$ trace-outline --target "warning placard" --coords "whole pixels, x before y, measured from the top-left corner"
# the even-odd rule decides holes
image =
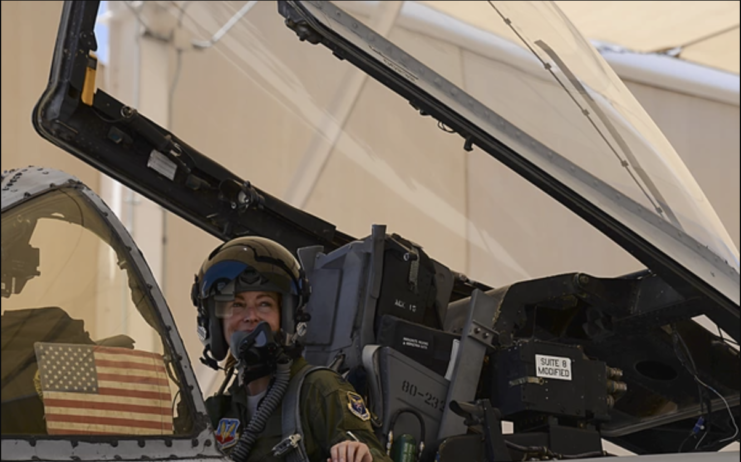
[[[403,337],[402,344],[403,346],[407,346],[427,350],[429,346],[429,342],[413,338]]]
[[[560,357],[541,355],[535,355],[536,363],[536,376],[538,377],[562,380],[572,380],[571,359],[567,357]]]

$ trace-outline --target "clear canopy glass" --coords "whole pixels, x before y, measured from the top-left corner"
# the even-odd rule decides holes
[[[433,257],[477,280],[496,286],[534,277],[573,271],[612,276],[639,270],[643,265],[563,207],[479,149],[465,153],[462,139],[431,118],[421,116],[412,106],[366,74],[333,56],[325,47],[300,43],[279,14],[275,2],[175,2],[170,13],[179,20],[179,32],[199,46],[181,53],[173,102],[173,131],[195,147],[272,194],[336,224],[339,229],[359,237],[369,234],[371,223],[386,224],[390,230],[422,244]],[[519,153],[632,229],[672,258],[710,282],[722,271],[738,285],[738,252],[707,199],[672,147],[608,65],[550,2],[332,2],[406,53],[393,65],[396,72],[405,72],[404,61],[421,63],[462,92],[443,100]],[[321,11],[322,2],[303,2],[304,6],[344,37],[372,50],[372,46]],[[417,85],[434,91],[434,84],[412,74]],[[390,66],[394,59],[374,50]]]
[[[363,51],[479,127],[622,224],[736,303],[739,299],[738,251],[713,209],[681,159],[613,71],[551,2],[445,2],[405,3],[396,22],[425,38],[398,38],[371,24],[366,30],[336,8],[317,2],[304,2],[305,6],[315,18]],[[355,13],[383,17],[383,4],[341,2],[341,6]],[[441,39],[454,47],[438,46]]]
[[[146,294],[148,290],[134,268],[128,252],[108,225],[79,189],[69,187],[48,192],[3,212],[2,219],[3,296],[2,301],[2,435],[119,435],[175,435],[189,432],[193,425],[186,406],[178,406],[184,393],[174,375],[173,354],[168,345],[160,319]]]

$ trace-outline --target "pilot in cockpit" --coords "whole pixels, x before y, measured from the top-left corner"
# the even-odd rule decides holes
[[[285,248],[270,240],[257,237],[240,237],[227,242],[216,248],[204,262],[193,286],[193,301],[198,309],[198,331],[205,348],[203,361],[215,369],[221,369],[217,362],[226,359],[227,377],[219,392],[205,401],[219,446],[239,462],[249,460],[291,460],[372,462],[389,460],[371,426],[370,413],[362,398],[344,378],[328,368],[312,368],[301,356],[301,337],[305,332],[308,317],[304,310],[310,290],[298,261]],[[227,385],[235,370],[237,377],[227,390]]]

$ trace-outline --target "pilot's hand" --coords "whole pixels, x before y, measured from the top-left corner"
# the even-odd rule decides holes
[[[332,457],[327,459],[327,462],[373,462],[369,447],[365,443],[353,441],[344,441],[332,446],[330,452]]]

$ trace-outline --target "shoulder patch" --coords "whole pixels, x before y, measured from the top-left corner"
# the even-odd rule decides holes
[[[215,433],[215,437],[219,448],[223,450],[235,445],[238,441],[237,430],[240,425],[240,420],[231,418],[222,418],[218,424]]]
[[[361,396],[356,393],[352,392],[347,392],[348,401],[348,408],[351,413],[363,421],[366,421],[370,420],[370,414],[365,405],[363,400]]]

